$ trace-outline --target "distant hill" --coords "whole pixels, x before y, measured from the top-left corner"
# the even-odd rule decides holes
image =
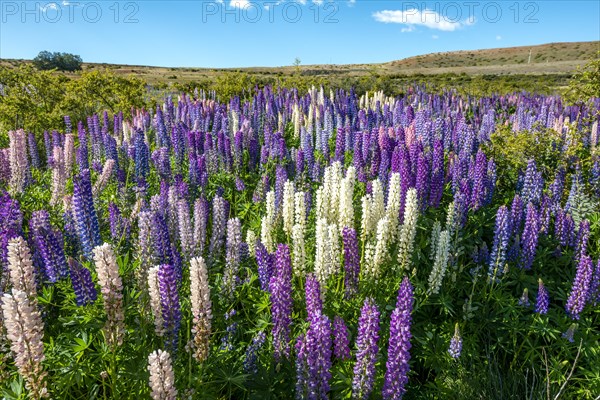
[[[359,76],[374,73],[386,75],[442,74],[447,73],[475,75],[568,75],[577,67],[597,57],[600,50],[600,41],[582,42],[550,43],[541,45],[434,53],[378,64],[318,65],[307,65],[299,67],[302,75],[321,77],[330,77]],[[243,71],[253,75],[271,76],[293,74],[297,69],[292,66],[270,67],[234,68],[219,69],[211,68],[176,68],[96,63],[83,63],[83,70],[109,69],[118,74],[133,74],[145,79],[150,83],[163,82],[187,82],[211,78],[225,71]],[[31,60],[20,60],[4,59],[0,61],[1,66],[17,66]],[[76,74],[65,73],[70,76],[76,76]]]

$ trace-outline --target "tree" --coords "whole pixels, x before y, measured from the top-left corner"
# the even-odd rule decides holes
[[[67,71],[71,72],[81,70],[82,60],[80,56],[68,53],[64,53],[56,52],[52,53],[48,51],[41,51],[33,61],[33,63],[38,70],[49,70],[56,69],[62,71]]]

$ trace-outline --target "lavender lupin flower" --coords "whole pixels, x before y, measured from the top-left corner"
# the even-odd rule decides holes
[[[593,264],[591,258],[586,255],[582,255],[579,262],[575,278],[567,301],[566,308],[568,315],[574,320],[578,320],[589,298],[590,292],[590,287],[592,279],[592,274]]]
[[[377,343],[379,338],[379,318],[380,314],[373,298],[366,298],[361,310],[361,314],[358,321],[358,334],[356,342],[357,350],[356,356],[357,358],[354,368],[354,374],[352,386],[352,396],[356,399],[367,399],[370,395],[372,391],[375,378],[375,363],[379,348]]]
[[[76,296],[76,304],[79,306],[83,306],[95,302],[97,298],[97,293],[90,271],[79,263],[74,258],[69,258],[68,261],[72,285]]]
[[[414,301],[413,296],[413,288],[407,276],[405,276],[399,289],[397,300],[396,307],[392,313],[390,325],[390,336],[388,350],[388,358],[386,364],[386,373],[382,393],[383,399],[401,399],[406,390],[405,386],[408,381],[408,376],[411,344],[410,342],[412,335],[410,331],[412,317],[411,315]]]
[[[460,334],[459,328],[459,324],[457,322],[455,325],[455,331],[453,337],[451,338],[450,345],[448,351],[452,358],[457,359],[460,357],[462,350],[462,338]]]
[[[344,321],[341,317],[337,316],[334,319],[333,327],[334,345],[334,349],[333,353],[336,358],[342,360],[346,360],[350,358],[349,336],[349,332],[347,327]]]
[[[214,263],[217,259],[222,254],[225,240],[226,228],[227,221],[228,207],[226,200],[219,196],[215,196],[213,200],[212,227],[209,248],[209,259],[211,263]]]
[[[518,304],[521,306],[528,308],[530,305],[528,290],[527,288],[524,288],[522,295],[519,299]]]
[[[234,295],[235,290],[239,283],[239,267],[241,259],[240,250],[242,241],[241,234],[241,224],[239,218],[233,218],[228,221],[227,226],[226,257],[226,263],[223,278],[223,283],[224,295],[229,298]]]
[[[590,302],[593,302],[594,305],[597,305],[600,301],[600,259],[599,259],[596,266],[590,289]]]
[[[535,312],[539,314],[545,314],[548,312],[549,304],[549,296],[548,292],[543,283],[541,277],[538,281],[538,290],[535,309]]]
[[[178,335],[181,323],[181,314],[177,284],[176,272],[174,267],[168,264],[159,265],[158,274],[159,288],[164,325],[168,345],[175,351],[178,343]]]
[[[273,336],[274,356],[277,363],[283,358],[289,357],[290,353],[290,337],[292,306],[292,299],[291,295],[292,289],[292,274],[291,261],[289,249],[286,245],[280,244],[275,255],[276,257],[275,275],[270,278],[269,285],[269,290],[271,294],[271,312],[273,324]]]

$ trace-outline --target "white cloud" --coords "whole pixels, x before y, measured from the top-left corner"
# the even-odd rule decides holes
[[[58,10],[59,6],[57,3],[48,3],[44,5],[40,5],[39,8],[44,13],[50,10]]]
[[[496,40],[499,40],[497,41],[502,40],[502,36],[498,35],[496,36]]]
[[[230,1],[229,5],[234,8],[239,8],[241,9],[249,7],[250,3],[250,1],[248,0],[230,0]]]
[[[436,40],[440,38],[439,37],[438,35],[432,35],[432,39]]]
[[[395,23],[407,26],[401,31],[406,32],[410,32],[414,30],[416,26],[423,26],[432,29],[444,31],[454,31],[466,25],[472,25],[475,21],[463,22],[457,21],[443,16],[432,10],[426,9],[422,11],[415,9],[409,9],[404,11],[398,10],[384,10],[373,13],[373,17],[376,21],[384,23]]]
[[[347,3],[348,7],[353,7],[355,5],[356,1],[357,0],[348,0]]]

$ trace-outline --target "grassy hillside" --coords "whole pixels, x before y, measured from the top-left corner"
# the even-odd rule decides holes
[[[480,75],[568,75],[577,67],[596,57],[600,49],[600,41],[584,42],[554,43],[540,45],[490,49],[470,51],[458,51],[428,54],[380,64],[317,65],[269,67],[236,68],[226,69],[198,68],[175,68],[129,65],[121,65],[98,63],[84,63],[84,70],[109,69],[117,74],[128,75],[135,75],[146,80],[149,84],[177,82],[183,83],[213,79],[224,72],[231,71],[241,71],[253,76],[264,77],[290,76],[299,73],[304,76],[319,77],[330,79],[354,78],[376,74],[381,75],[455,74]],[[0,60],[0,65],[13,66],[29,62],[28,60]],[[73,77],[77,74],[66,74]]]

